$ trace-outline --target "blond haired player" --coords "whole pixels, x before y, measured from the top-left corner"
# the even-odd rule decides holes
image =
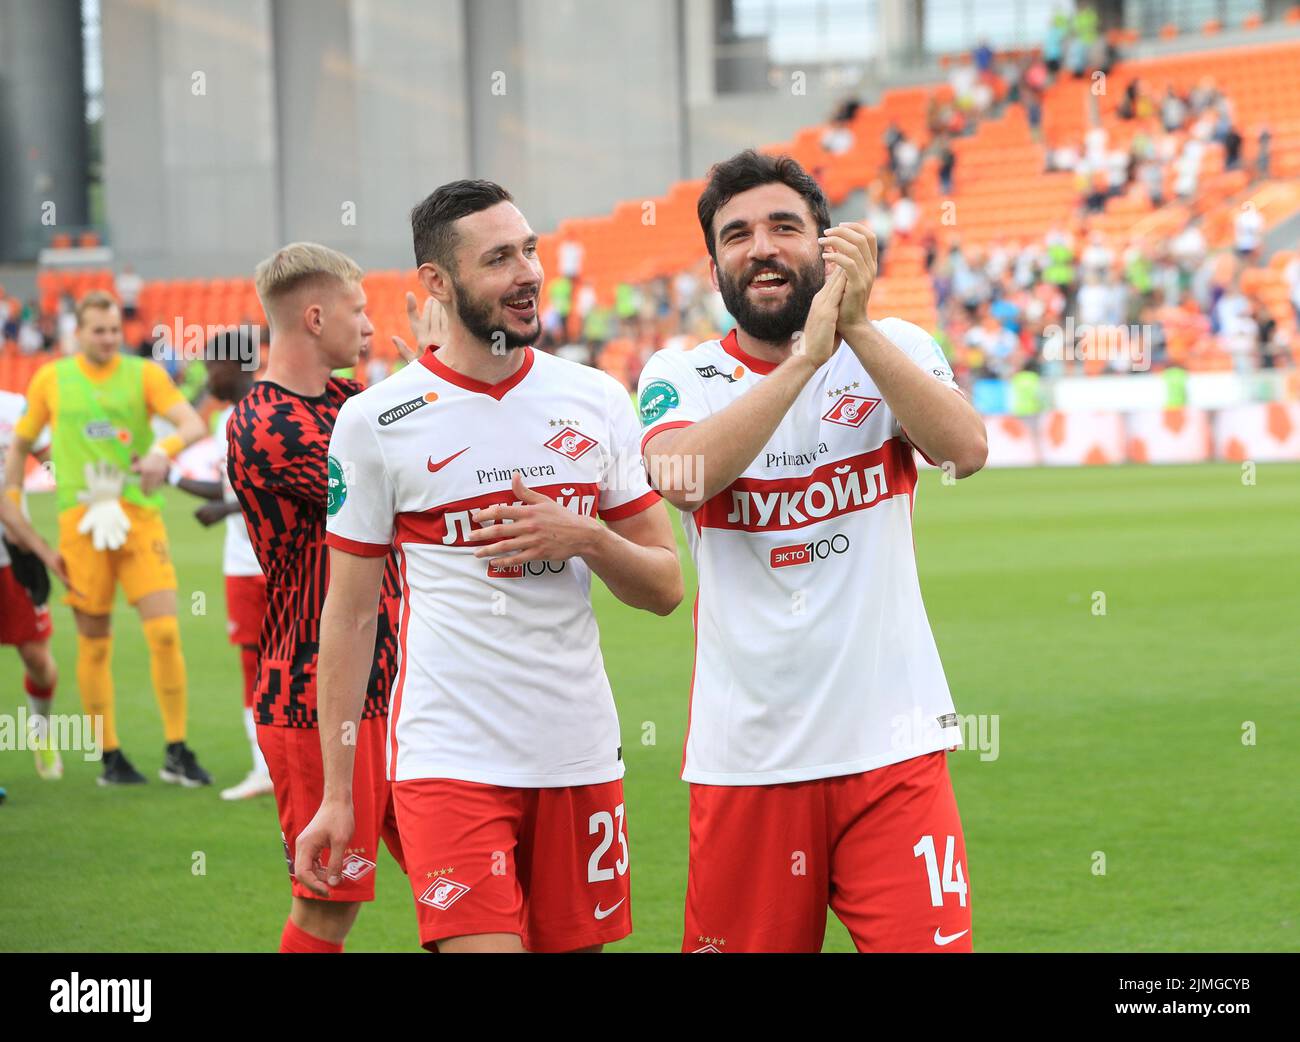
[[[212,782],[186,744],[187,681],[176,613],[176,579],[161,514],[162,500],[157,490],[167,476],[172,456],[207,433],[201,419],[157,363],[122,353],[121,312],[111,295],[96,291],[85,296],[77,305],[76,354],[42,365],[29,384],[25,414],[16,422],[5,470],[6,496],[16,502],[28,454],[43,428],[49,426],[59,514],[59,548],[73,586],[68,595],[78,631],[77,680],[85,713],[103,719],[103,770],[100,785],[140,784],[145,780],[122,754],[115,726],[110,615],[118,584],[140,615],[167,743],[160,778],[191,788]],[[150,421],[157,414],[176,426],[176,433],[155,441]]]
[[[293,897],[278,949],[283,953],[340,953],[362,903],[373,900],[380,838],[400,865],[405,866],[390,785],[384,773],[384,743],[390,691],[398,663],[395,605],[399,597],[399,576],[391,554],[383,570],[383,588],[352,620],[350,652],[365,675],[365,706],[348,737],[354,741],[355,769],[348,780],[353,827],[332,849],[342,867],[343,882],[329,894],[319,894],[293,874],[299,836],[320,804],[325,780],[316,693],[323,604],[331,576],[326,545],[326,517],[337,495],[338,476],[329,464],[328,445],[342,404],[363,389],[358,382],[331,375],[337,369],[354,366],[372,336],[360,268],[348,257],[320,244],[293,242],[259,264],[254,280],[270,326],[269,360],[263,375],[236,404],[228,423],[228,475],[266,582],[267,607],[262,620],[253,703],[258,741],[271,776]]]

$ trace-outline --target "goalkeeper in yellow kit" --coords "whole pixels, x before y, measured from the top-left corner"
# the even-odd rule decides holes
[[[104,292],[92,292],[77,304],[77,354],[41,366],[29,384],[25,413],[16,424],[5,471],[6,497],[18,501],[28,453],[44,426],[49,426],[59,513],[59,550],[71,584],[67,600],[73,610],[78,634],[77,680],[85,713],[103,718],[103,785],[137,784],[145,781],[121,752],[115,727],[111,653],[110,617],[117,583],[139,613],[150,655],[152,681],[162,714],[166,743],[161,779],[190,787],[212,783],[186,744],[187,679],[177,623],[176,580],[161,515],[162,499],[157,490],[169,474],[172,456],[207,433],[201,419],[157,363],[122,352],[121,316],[115,300]],[[149,420],[159,414],[175,425],[177,432],[155,442]]]

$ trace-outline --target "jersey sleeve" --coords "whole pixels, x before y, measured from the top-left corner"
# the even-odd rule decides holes
[[[154,361],[146,360],[143,367],[143,380],[146,406],[153,415],[164,415],[177,404],[186,400],[183,394],[171,380],[166,371]]]
[[[326,495],[328,438],[316,425],[300,423],[288,403],[277,403],[255,409],[237,409],[228,426],[228,472],[232,486],[238,495],[242,488],[289,498],[318,506]]]
[[[362,409],[357,407],[354,399],[345,402],[338,415],[330,442],[328,460],[329,500],[326,527],[326,545],[360,556],[376,557],[388,554],[393,536],[396,498],[393,485],[375,433]]]
[[[913,363],[958,394],[963,394],[955,381],[952,370],[941,347],[933,336],[917,325],[901,319],[889,318],[878,322],[880,332],[911,359]],[[913,443],[896,417],[892,421],[894,435],[905,437],[931,466],[937,465],[926,453]]]
[[[614,379],[606,377],[605,381],[610,446],[599,483],[598,515],[605,521],[617,521],[633,516],[660,501],[660,496],[649,485],[641,459],[639,427],[633,407],[625,389]]]
[[[704,400],[699,376],[672,351],[659,351],[649,359],[640,376],[638,392],[639,417],[643,430],[640,443],[642,451],[651,438],[662,432],[687,426],[707,417],[709,413]]]
[[[27,441],[35,443],[42,432],[50,422],[52,415],[52,394],[56,378],[54,363],[47,363],[38,369],[29,383],[25,401],[24,411],[14,426],[15,434]]]

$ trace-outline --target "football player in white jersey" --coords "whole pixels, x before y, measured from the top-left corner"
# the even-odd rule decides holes
[[[226,452],[222,453],[219,480],[212,481],[184,478],[174,467],[170,479],[177,488],[209,501],[195,510],[195,518],[206,527],[224,521],[226,528],[222,564],[226,601],[228,639],[239,648],[244,688],[243,723],[250,746],[252,766],[242,781],[221,791],[221,799],[232,801],[272,794],[273,784],[265,759],[259,747],[253,709],[259,637],[267,606],[267,584],[248,533],[247,525],[225,470]],[[211,336],[206,346],[207,389],[216,399],[229,403],[216,417],[214,432],[224,449],[227,444],[227,426],[236,403],[246,396],[256,376],[258,344],[243,327],[233,327]]]
[[[40,557],[26,549],[18,529],[25,530],[25,519],[15,518],[10,523],[14,531],[6,535],[4,523],[0,520],[0,645],[14,646],[23,664],[28,707],[29,745],[34,753],[37,773],[43,780],[61,779],[63,768],[60,754],[50,736],[49,719],[57,676],[57,668],[50,649],[52,622],[47,603],[49,591],[48,575]],[[0,484],[4,479],[4,469],[15,425],[25,409],[24,395],[0,390]],[[42,460],[48,459],[48,436],[46,432],[33,451]],[[12,510],[25,515],[24,497],[19,493],[10,499]]]
[[[618,720],[589,597],[593,573],[630,606],[667,614],[682,600],[682,580],[669,515],[642,468],[635,412],[624,388],[603,372],[533,350],[543,276],[535,234],[504,188],[487,181],[459,181],[440,187],[411,212],[419,280],[448,315],[443,345],[342,406],[331,438],[328,523],[331,578],[322,618],[318,691],[326,780],[322,806],[297,845],[296,877],[322,892],[337,882],[351,823],[352,734],[365,682],[354,649],[371,634],[384,558],[395,546],[401,571],[400,662],[391,698],[387,760],[423,946],[441,951],[593,951],[630,933],[629,858]],[[326,846],[330,864],[315,864]]]
[[[962,833],[945,754],[961,743],[956,715],[920,594],[910,527],[916,479],[913,446],[960,478],[983,466],[987,443],[981,419],[957,388],[942,351],[924,330],[895,318],[868,319],[867,304],[876,271],[875,238],[863,223],[831,226],[821,188],[792,159],[746,151],[714,167],[697,207],[714,281],[738,326],[722,340],[660,351],[649,360],[639,380],[643,446],[653,483],[681,511],[700,579],[696,623],[697,653],[682,776],[691,784],[690,854],[683,951],[819,951],[830,905],[862,951],[970,951],[969,893]],[[841,284],[834,334],[827,337],[819,311],[828,288]]]

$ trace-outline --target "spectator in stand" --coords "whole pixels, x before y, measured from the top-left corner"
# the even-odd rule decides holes
[[[1262,245],[1265,225],[1261,212],[1253,202],[1247,201],[1238,208],[1234,221],[1235,250],[1238,256],[1249,261],[1256,260]]]
[[[1140,92],[1140,81],[1135,77],[1126,86],[1116,113],[1122,120],[1129,121],[1133,120],[1137,114],[1138,99]]]
[[[1287,286],[1288,298],[1294,313],[1296,324],[1300,327],[1300,253],[1289,261],[1284,270],[1283,276]]]
[[[1172,133],[1182,128],[1188,116],[1188,106],[1184,101],[1175,91],[1172,85],[1168,85],[1160,107],[1160,114],[1161,124],[1167,133]]]
[[[1061,68],[1069,29],[1069,17],[1063,11],[1057,10],[1052,16],[1043,44],[1043,56],[1047,70],[1054,78]]]
[[[883,271],[893,231],[893,223],[890,208],[885,202],[883,183],[878,179],[868,185],[865,220],[868,226],[875,233],[877,241],[877,271]]]
[[[1095,230],[1090,234],[1088,242],[1080,256],[1080,267],[1085,277],[1091,273],[1102,279],[1110,274],[1114,266],[1114,254],[1101,231]]]
[[[1182,152],[1174,163],[1175,175],[1174,193],[1183,201],[1190,202],[1195,195],[1197,190],[1201,165],[1204,156],[1205,144],[1202,140],[1194,136],[1189,136],[1183,147]]]
[[[1101,275],[1094,271],[1086,274],[1077,294],[1075,311],[1078,323],[1094,327],[1117,324],[1118,318],[1115,307],[1116,296],[1113,285],[1103,279]]]
[[[23,355],[30,356],[45,349],[47,345],[39,324],[39,311],[29,306],[24,312],[20,319],[16,338],[19,350]]]
[[[824,150],[833,155],[843,154],[851,150],[855,143],[855,136],[851,128],[852,122],[862,103],[855,97],[849,97],[840,103],[832,114],[828,127],[821,140],[821,144]]]
[[[1280,337],[1278,324],[1263,301],[1256,301],[1253,316],[1257,332],[1256,354],[1261,368],[1273,369],[1279,367],[1287,357],[1286,348]]]
[[[1272,134],[1269,127],[1265,126],[1260,129],[1257,143],[1256,164],[1256,176],[1260,179],[1267,179],[1270,175],[1271,153]]]
[[[73,354],[76,349],[76,336],[78,325],[75,299],[69,291],[65,291],[59,298],[57,320],[56,318],[57,341],[61,351],[65,354]]]
[[[904,135],[892,119],[887,126],[883,136],[883,140],[885,147],[887,165],[896,180],[898,175],[895,147]]]
[[[891,212],[891,223],[893,233],[905,240],[910,238],[915,228],[918,217],[918,210],[915,201],[911,198],[908,186],[904,185],[900,188],[898,197],[894,203]]]
[[[1145,160],[1139,164],[1137,175],[1140,182],[1146,191],[1153,207],[1158,207],[1162,205],[1164,200],[1163,191],[1164,171],[1161,165],[1154,160]]]
[[[941,191],[944,196],[951,196],[953,189],[953,176],[956,160],[956,155],[947,136],[942,134],[938,140],[937,151],[938,169]]]
[[[905,135],[900,135],[893,148],[893,167],[898,184],[904,188],[911,184],[919,170],[920,157],[920,151],[916,144]]]
[[[1243,140],[1242,136],[1235,126],[1229,125],[1222,139],[1222,143],[1224,147],[1224,165],[1226,170],[1236,170],[1240,164]]]
[[[136,318],[138,314],[138,301],[144,285],[143,280],[135,271],[132,265],[126,264],[123,269],[115,278],[114,283],[116,294],[120,302],[123,318],[128,320]]]
[[[580,242],[566,238],[558,246],[558,263],[561,276],[572,281],[576,281],[580,278],[584,254],[584,248]]]
[[[1220,298],[1214,310],[1214,322],[1217,327],[1220,347],[1230,353],[1235,371],[1242,375],[1248,374],[1257,368],[1256,350],[1259,332],[1254,317],[1251,303],[1240,290],[1239,283],[1235,281]]]

